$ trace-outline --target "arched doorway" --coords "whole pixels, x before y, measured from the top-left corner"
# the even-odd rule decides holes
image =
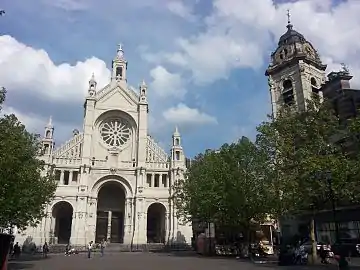
[[[160,203],[153,203],[148,207],[147,216],[147,242],[150,243],[165,243],[165,218],[166,210],[164,205]]]
[[[72,223],[73,209],[72,205],[69,203],[64,201],[60,201],[54,205],[52,211],[52,215],[55,220],[54,232],[54,236],[57,241],[58,244],[67,244],[70,242],[71,234]]]
[[[95,241],[100,242],[104,239],[110,242],[115,243],[123,243],[124,231],[125,198],[125,193],[124,189],[122,185],[116,182],[108,182],[101,187],[98,194],[97,213],[96,233],[96,237]]]

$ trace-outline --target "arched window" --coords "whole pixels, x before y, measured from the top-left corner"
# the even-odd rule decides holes
[[[123,73],[123,69],[120,65],[120,67],[117,67],[116,70],[116,77],[122,79]]]
[[[295,102],[294,98],[294,94],[292,82],[292,81],[288,79],[283,82],[283,92],[282,94],[284,103],[289,106],[293,105]]]
[[[316,80],[313,76],[310,80],[311,84],[312,90],[313,93],[317,93],[319,92],[319,88]]]
[[[179,138],[176,138],[175,141],[175,146],[179,146],[180,145],[180,141]]]

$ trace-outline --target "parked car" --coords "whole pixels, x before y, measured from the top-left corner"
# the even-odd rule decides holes
[[[333,257],[334,254],[333,254],[331,245],[326,244],[319,242],[318,242],[316,247],[317,251],[318,254],[322,246],[323,248],[323,249],[329,252],[329,254],[328,252],[329,257]],[[312,247],[312,243],[311,240],[307,240],[307,241],[301,243],[300,245],[304,247],[305,251],[309,254],[311,254]]]
[[[331,248],[334,253],[336,254],[340,254],[340,251],[350,257],[359,257],[360,255],[360,247],[359,240],[357,239],[342,239],[340,242],[340,243],[333,244]]]

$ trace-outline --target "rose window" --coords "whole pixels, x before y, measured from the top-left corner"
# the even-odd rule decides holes
[[[120,147],[127,143],[130,138],[131,133],[131,129],[129,125],[124,121],[120,119],[114,119],[104,122],[100,127],[100,134],[103,140],[108,146],[113,147]]]

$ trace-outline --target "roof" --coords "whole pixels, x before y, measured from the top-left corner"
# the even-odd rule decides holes
[[[290,24],[288,25],[287,26],[287,32],[282,35],[279,40],[278,45],[279,47],[287,44],[300,43],[305,43],[306,41],[305,37],[300,33],[295,30],[293,30],[293,26]]]

